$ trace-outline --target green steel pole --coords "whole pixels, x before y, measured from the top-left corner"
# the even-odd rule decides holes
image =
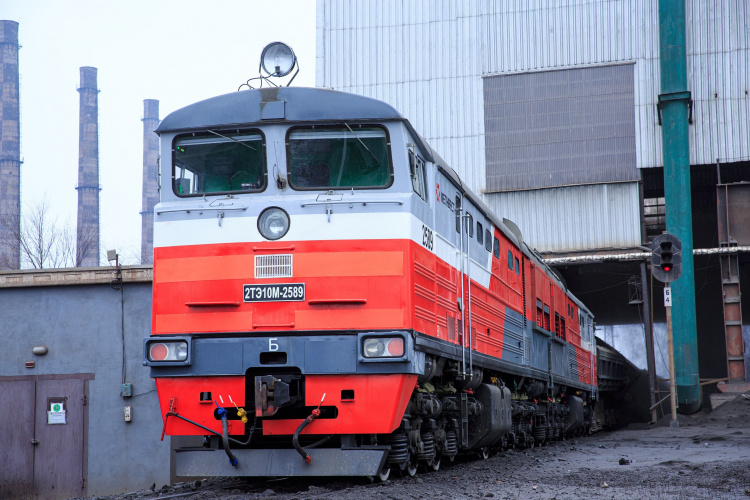
[[[699,380],[693,250],[688,125],[691,102],[686,79],[685,6],[684,0],[659,0],[660,71],[661,83],[661,93],[659,97],[659,109],[661,113],[666,221],[667,231],[678,237],[682,244],[682,276],[673,283],[673,306],[672,311],[674,342],[675,372],[678,404],[681,413],[693,413],[700,409],[701,403]]]

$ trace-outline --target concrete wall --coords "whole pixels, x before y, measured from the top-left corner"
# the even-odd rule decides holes
[[[87,492],[89,496],[120,493],[169,483],[170,441],[160,441],[162,426],[155,386],[141,360],[143,338],[149,335],[151,318],[151,268],[125,269],[123,290],[113,289],[109,283],[115,272],[107,269],[89,270],[74,269],[48,272],[34,272],[0,273],[0,377],[11,376],[93,373],[95,377],[89,383],[88,418],[88,471]],[[133,384],[133,397],[123,398],[120,394],[124,368],[126,381]],[[50,351],[44,356],[33,356],[32,347],[44,344]],[[124,421],[124,405],[132,405],[133,419],[129,424]],[[25,368],[25,361],[36,361],[35,369]],[[5,432],[14,427],[3,422]],[[38,285],[47,283],[61,286]]]

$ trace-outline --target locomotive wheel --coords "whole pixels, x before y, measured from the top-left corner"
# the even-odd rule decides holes
[[[428,473],[431,472],[435,472],[439,471],[440,467],[440,463],[441,461],[440,457],[435,457],[431,462],[427,463],[421,463],[421,470]]]
[[[383,466],[383,467],[376,477],[375,475],[373,478],[376,482],[378,482],[382,483],[388,480],[391,473],[391,469],[390,465],[387,464]]]
[[[406,465],[405,472],[409,477],[413,477],[416,476],[417,472],[417,465],[410,462]]]
[[[417,462],[411,453],[410,453],[406,463],[403,469],[401,469],[401,476],[403,477],[407,476],[412,477],[416,476],[417,472]]]

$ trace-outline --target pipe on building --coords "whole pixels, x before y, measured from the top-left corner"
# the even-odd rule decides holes
[[[544,263],[551,266],[555,266],[571,264],[599,263],[605,261],[630,261],[649,260],[651,256],[651,252],[627,252],[623,253],[600,254],[553,258],[543,258]],[[735,247],[729,247],[693,249],[692,255],[717,255],[741,253],[750,253],[750,246],[739,246]]]
[[[693,246],[688,124],[690,119],[692,106],[691,95],[687,87],[685,0],[658,0],[661,92],[658,97],[658,107],[662,136],[666,230],[681,240],[683,253],[683,275],[672,284],[675,300],[672,309],[677,397],[681,413],[692,414],[700,409],[701,403],[699,380]]]

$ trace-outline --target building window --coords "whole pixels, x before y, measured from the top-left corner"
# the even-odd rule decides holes
[[[491,76],[483,78],[484,115],[486,150],[494,153],[486,157],[486,191],[493,192],[621,181],[638,181],[640,177],[636,161],[635,64],[614,64]],[[525,176],[523,172],[536,172]]]

